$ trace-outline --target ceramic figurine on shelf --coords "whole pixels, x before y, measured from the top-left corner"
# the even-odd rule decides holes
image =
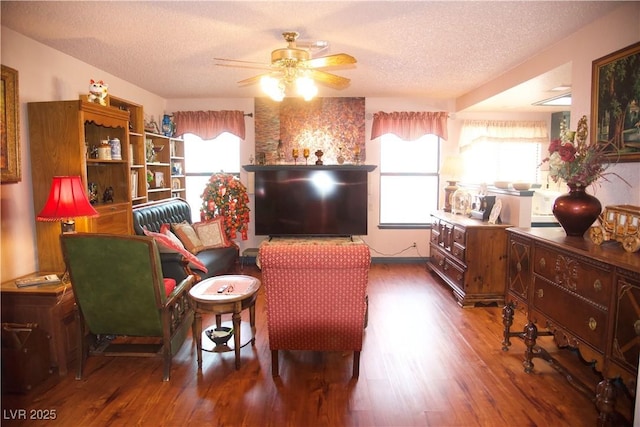
[[[89,102],[98,103],[106,107],[107,103],[106,101],[108,92],[108,85],[101,80],[97,81],[92,80],[90,82],[88,100]]]
[[[98,187],[96,183],[90,182],[88,184],[88,188],[89,198],[90,204],[94,204],[98,202]]]
[[[147,122],[146,116],[145,119],[145,123],[144,128],[145,126],[145,131],[148,132],[159,134],[160,132],[157,122],[155,120],[153,114]]]
[[[104,192],[103,197],[103,203],[105,203],[109,202],[113,203],[114,199],[113,200],[114,194],[114,192],[113,187],[109,186]]]
[[[176,136],[176,132],[177,126],[174,120],[173,116],[170,116],[171,132],[171,136],[174,137]]]
[[[165,114],[163,117],[162,124],[162,131],[164,136],[171,137],[173,136],[174,126],[170,115]]]

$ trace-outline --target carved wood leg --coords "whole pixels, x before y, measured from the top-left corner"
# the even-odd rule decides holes
[[[256,326],[255,325],[255,303],[249,307],[250,320],[250,324],[252,335],[251,343],[253,347],[254,345],[255,347]]]
[[[598,426],[609,426],[612,424],[616,403],[616,390],[612,380],[606,378],[598,383],[596,390],[596,406],[599,412],[598,422]]]
[[[366,295],[365,298],[365,313],[364,328],[366,329],[368,325],[368,314],[369,302],[368,295]]]
[[[197,310],[194,314],[194,319],[192,329],[192,334],[194,339],[196,343],[197,361],[198,369],[202,369],[202,341],[201,343],[202,335],[202,315]]]
[[[504,331],[502,346],[502,351],[508,351],[511,344],[510,341],[511,334],[510,329],[513,323],[514,313],[514,302],[508,302],[503,308],[502,312]]]
[[[78,306],[76,304],[74,307],[74,314],[75,320],[77,324],[77,337],[78,341],[77,360],[78,366],[77,364],[76,380],[81,380],[83,373],[83,367],[85,359],[86,345],[86,335],[84,325],[84,319],[79,310]]]
[[[354,351],[353,358],[353,367],[352,378],[357,379],[359,376],[360,356],[360,351]]]
[[[526,346],[525,354],[525,358],[523,362],[524,369],[526,373],[530,373],[533,369],[534,365],[532,361],[534,354],[534,348],[538,334],[536,325],[532,322],[528,322],[525,326],[523,334],[524,342]]]
[[[236,370],[240,369],[240,353],[241,345],[240,340],[241,320],[241,316],[240,312],[233,312],[232,318],[233,326],[234,344],[235,362],[235,366]]]
[[[170,344],[164,342],[163,355],[163,381],[170,381],[170,376],[172,361],[172,357],[170,348]]]
[[[272,376],[275,377],[279,376],[279,364],[278,357],[279,355],[278,350],[273,350],[271,351],[272,365]]]

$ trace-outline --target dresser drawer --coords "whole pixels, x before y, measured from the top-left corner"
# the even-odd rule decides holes
[[[446,257],[444,253],[442,253],[438,246],[433,243],[430,248],[431,252],[430,258],[431,258],[430,262],[431,266],[441,272],[444,272],[445,259]]]
[[[430,241],[430,242],[434,244],[438,244],[440,236],[440,232],[438,228],[434,226],[431,230]]]
[[[538,277],[534,277],[533,306],[544,315],[548,317],[558,325],[562,325],[581,339],[599,349],[604,349],[607,326],[607,310],[599,308],[558,286],[547,282]]]
[[[465,290],[465,277],[466,269],[459,266],[452,260],[448,258],[445,259],[444,271],[445,275],[460,289]]]
[[[451,253],[460,263],[465,264],[465,247],[459,244],[454,242],[454,243],[451,249]]]
[[[459,266],[451,257],[451,256],[437,246],[431,245],[431,256],[430,264],[432,268],[436,270],[439,274],[455,284],[460,290],[464,289],[464,283],[466,270],[463,266]]]
[[[599,305],[608,305],[613,284],[612,278],[613,273],[610,267],[605,266],[599,267],[591,264],[586,260],[575,257],[568,253],[560,253],[552,249],[544,247],[535,247],[533,268],[535,273]]]
[[[457,226],[455,226],[453,230],[453,242],[458,244],[462,246],[466,246],[466,230]]]

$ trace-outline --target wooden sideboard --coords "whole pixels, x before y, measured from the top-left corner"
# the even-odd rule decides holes
[[[542,228],[508,228],[508,262],[506,306],[503,311],[504,333],[503,350],[508,350],[511,336],[523,337],[526,347],[524,365],[526,373],[534,369],[532,358],[538,357],[553,361],[551,356],[536,344],[537,336],[552,335],[559,347],[575,348],[586,361],[593,363],[594,368],[602,374],[602,380],[595,388],[595,401],[600,414],[600,425],[610,424],[615,413],[616,399],[619,394],[616,384],[620,380],[630,395],[635,397],[640,339],[640,254],[626,252],[618,242],[607,242],[600,246],[596,245],[587,237],[567,237],[562,229]],[[515,308],[526,310],[528,322],[522,332],[511,332]]]
[[[432,224],[430,243],[430,259],[427,265],[430,269],[441,277],[452,289],[459,305],[468,308],[478,303],[503,303],[505,294],[506,265],[507,253],[506,245],[507,241],[505,229],[510,226],[492,224],[464,216],[441,212],[432,213]]]
[[[19,288],[15,285],[15,280],[1,283],[1,304],[2,322],[19,323],[35,323],[50,336],[50,360],[53,366],[58,368],[59,375],[63,376],[67,374],[70,363],[76,359],[78,349],[77,328],[77,321],[75,317],[75,302],[71,284],[44,285]]]

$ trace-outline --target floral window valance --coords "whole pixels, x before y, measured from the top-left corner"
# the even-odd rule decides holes
[[[228,132],[237,136],[242,139],[245,139],[245,124],[243,111],[236,111],[225,110],[221,111],[179,111],[173,113],[174,119],[176,126],[176,135],[179,136],[189,133],[195,134],[204,140],[209,140],[214,139],[224,132]]]
[[[549,139],[547,125],[546,121],[499,121],[477,120],[465,120],[461,128],[459,144],[460,148],[476,143],[483,142],[513,142],[548,143]]]
[[[385,134],[390,133],[394,134],[400,138],[407,141],[415,140],[425,135],[434,134],[445,140],[448,139],[447,122],[448,112],[393,112],[391,113],[379,112],[374,114],[372,125],[371,140],[375,139]]]

